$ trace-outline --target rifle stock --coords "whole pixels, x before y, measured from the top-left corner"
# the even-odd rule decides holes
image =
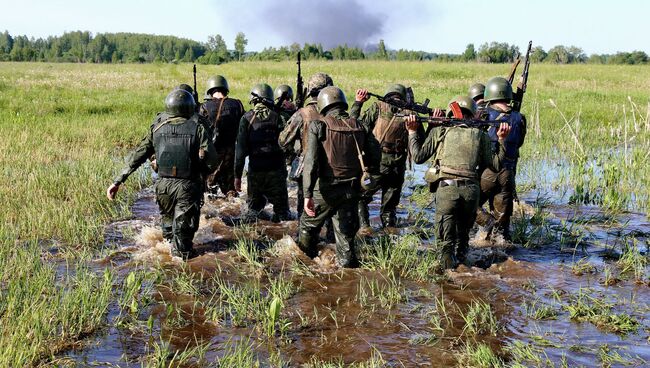
[[[524,66],[521,77],[516,89],[516,92],[514,93],[512,106],[514,111],[520,111],[523,102],[523,98],[526,91],[529,72],[530,59],[530,55],[532,47],[532,41],[529,41],[525,59]]]
[[[512,66],[510,72],[508,76],[508,82],[512,85],[516,71],[521,61],[521,58],[518,56]]]

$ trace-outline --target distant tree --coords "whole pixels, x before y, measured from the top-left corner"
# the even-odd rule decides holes
[[[570,56],[568,51],[563,45],[559,45],[550,49],[545,60],[546,62],[560,64],[568,64],[570,61]]]
[[[515,58],[519,51],[518,47],[504,43],[492,42],[490,43],[485,43],[480,46],[478,54],[478,60],[482,62],[495,63],[507,63],[512,62]]]
[[[238,32],[236,36],[234,46],[237,53],[238,59],[241,62],[241,58],[245,51],[245,49],[248,43],[248,41],[245,36],[246,35],[242,32]]]
[[[531,51],[531,53],[530,58],[532,62],[542,62],[546,59],[547,55],[547,54],[541,46],[535,46]]]
[[[380,39],[378,46],[377,57],[380,59],[388,59],[388,55],[385,44],[383,39]]]
[[[466,50],[463,54],[463,60],[466,61],[472,61],[476,60],[477,55],[476,54],[475,48],[473,43],[471,43],[466,46]]]

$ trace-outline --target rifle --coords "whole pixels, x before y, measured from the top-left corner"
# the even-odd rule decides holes
[[[508,82],[512,85],[517,68],[521,61],[521,59],[518,55],[511,68],[510,72],[508,76]]]
[[[421,114],[428,115],[432,113],[433,109],[429,108],[428,105],[430,101],[428,98],[421,104],[415,102],[414,100],[412,88],[408,87],[406,90],[406,101],[395,97],[387,97],[379,95],[374,93],[368,92],[368,96],[375,97],[378,101],[384,102],[401,110],[409,110]]]
[[[520,111],[522,104],[524,95],[526,91],[529,72],[530,59],[530,55],[532,46],[532,41],[529,41],[529,43],[524,63],[524,68],[521,75],[520,80],[517,86],[516,92],[514,94],[512,103],[512,107],[514,111]]]
[[[298,109],[302,108],[304,106],[305,98],[307,92],[305,86],[304,88],[304,83],[303,79],[301,75],[301,53],[302,52],[298,51],[297,56],[297,63],[298,69],[296,82],[296,86],[297,92],[295,102]]]
[[[445,126],[449,127],[458,126],[465,126],[475,128],[495,127],[498,128],[502,122],[500,121],[488,121],[477,119],[463,119],[452,117],[451,118],[445,117],[436,117],[426,116],[424,117],[416,115],[416,120],[421,123],[426,123],[430,124],[434,126]],[[407,114],[396,114],[396,116],[401,117],[407,117]]]
[[[274,109],[275,111],[275,105],[273,101],[263,97],[254,92],[249,93],[251,94],[252,98],[251,97],[251,102],[261,102],[270,108]]]
[[[196,64],[194,64],[193,67],[193,95],[195,102],[197,105],[197,107],[199,103],[198,96],[197,88],[196,73],[197,69],[196,68]]]

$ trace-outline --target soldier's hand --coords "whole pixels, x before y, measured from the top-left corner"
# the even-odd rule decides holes
[[[112,201],[113,200],[114,200],[117,193],[119,189],[119,185],[116,185],[115,183],[110,186],[109,186],[106,192],[107,198]]]
[[[444,111],[443,110],[439,108],[435,108],[431,113],[431,115],[429,116],[436,117],[444,117],[445,115]]]
[[[316,215],[314,202],[313,198],[305,198],[304,201],[304,211],[308,216],[312,217]]]
[[[241,178],[236,178],[234,181],[234,185],[235,189],[237,192],[241,192]]]
[[[497,135],[499,140],[503,140],[508,136],[511,129],[509,124],[504,122],[502,123],[501,123],[497,132]]]
[[[417,117],[414,115],[410,115],[405,118],[405,126],[409,133],[416,132],[417,132],[418,126]]]
[[[356,102],[358,102],[362,103],[367,101],[370,97],[368,94],[368,90],[366,89],[357,89],[355,99]]]

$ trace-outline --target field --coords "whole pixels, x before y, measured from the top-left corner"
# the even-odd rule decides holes
[[[154,228],[156,210],[150,194],[151,176],[146,167],[130,177],[116,204],[106,201],[104,191],[146,130],[168,91],[177,84],[191,82],[191,65],[105,65],[0,63],[0,160],[4,174],[0,181],[0,321],[0,366],[100,364],[162,366],[276,366],[301,364],[324,367],[355,363],[359,366],[412,365],[435,360],[447,366],[588,366],[645,365],[650,358],[648,245],[650,208],[650,67],[644,66],[533,65],[523,109],[530,126],[517,178],[522,203],[513,226],[518,247],[508,251],[509,258],[485,270],[468,268],[439,279],[431,273],[430,196],[420,190],[421,170],[411,170],[400,214],[406,228],[398,234],[380,234],[365,245],[365,265],[358,271],[332,271],[325,254],[317,265],[303,259],[285,234],[295,235],[295,223],[236,227],[226,225],[219,217],[236,216],[242,202],[207,202],[197,242],[210,251],[184,266],[169,260]],[[304,78],[319,70],[329,73],[350,99],[359,86],[381,94],[388,83],[399,82],[412,86],[419,101],[430,97],[432,106],[442,106],[473,83],[507,73],[508,65],[371,62],[303,62]],[[295,64],[246,62],[198,68],[199,90],[209,75],[222,74],[229,78],[231,95],[246,102],[248,89],[256,83],[295,84]]]

